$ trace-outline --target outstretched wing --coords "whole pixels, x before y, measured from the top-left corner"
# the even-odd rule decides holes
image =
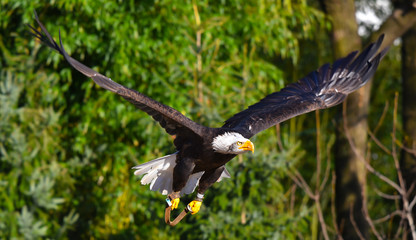
[[[387,48],[376,55],[385,35],[381,35],[377,41],[366,48],[356,59],[357,51],[350,53],[347,57],[336,60],[332,66],[326,64],[295,83],[289,85],[278,92],[273,93],[267,96],[257,103],[248,107],[249,108],[235,115],[226,121],[223,127],[232,129],[241,133],[246,137],[249,138],[261,131],[288,119],[314,110],[328,108],[336,105],[342,102],[348,94],[356,90],[365,85],[375,72],[381,59],[387,52]]]
[[[35,11],[35,17],[37,22],[42,29],[43,33],[29,25],[32,34],[42,42],[51,48],[59,52],[67,61],[70,65],[83,74],[91,78],[100,86],[121,96],[141,110],[153,117],[166,131],[168,133],[172,135],[181,135],[193,133],[199,136],[205,131],[206,127],[198,124],[186,117],[178,111],[170,107],[160,103],[136,91],[123,86],[113,81],[109,78],[95,71],[79,62],[68,55],[64,49],[60,35],[60,46],[56,43],[39,19]]]

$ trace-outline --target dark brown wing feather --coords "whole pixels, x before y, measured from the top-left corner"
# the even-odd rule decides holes
[[[203,136],[204,131],[206,131],[206,127],[198,124],[186,117],[178,111],[168,106],[162,104],[136,91],[123,86],[113,81],[109,78],[95,71],[69,56],[64,49],[60,35],[60,46],[56,43],[39,19],[35,11],[35,17],[37,22],[43,31],[41,32],[29,25],[32,31],[31,33],[43,43],[59,52],[67,61],[70,65],[83,74],[91,78],[100,86],[121,96],[141,110],[153,117],[166,131],[168,133],[172,135],[184,135],[195,134],[198,136]]]
[[[369,46],[355,59],[357,52],[350,53],[347,57],[336,60],[332,67],[328,64],[322,66],[318,69],[297,82],[289,85],[278,92],[273,93],[267,96],[257,103],[248,107],[249,108],[235,115],[226,121],[223,127],[232,129],[241,133],[246,137],[249,138],[261,131],[288,119],[314,110],[328,108],[336,105],[342,102],[348,94],[356,90],[365,85],[375,72],[382,57],[384,56],[388,49],[384,49],[381,53],[375,55],[380,47],[384,36],[382,35],[377,41]]]

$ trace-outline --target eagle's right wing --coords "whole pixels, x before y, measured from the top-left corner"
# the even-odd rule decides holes
[[[100,86],[121,96],[141,110],[153,117],[170,135],[183,135],[192,133],[201,136],[207,128],[191,120],[176,110],[170,107],[160,103],[148,97],[141,93],[123,86],[115,82],[109,78],[95,71],[69,56],[63,46],[61,36],[60,36],[60,46],[55,42],[45,27],[40,21],[35,11],[35,18],[42,30],[42,33],[35,28],[29,25],[32,34],[42,42],[51,48],[59,52],[74,69],[91,78]]]

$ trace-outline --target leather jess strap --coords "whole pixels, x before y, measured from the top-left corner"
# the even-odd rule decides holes
[[[165,221],[168,225],[173,226],[177,225],[187,214],[189,212],[188,208],[186,208],[172,221],[170,221],[170,218],[172,207],[167,204],[165,211]]]

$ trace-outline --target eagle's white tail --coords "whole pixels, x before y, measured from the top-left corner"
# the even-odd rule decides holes
[[[176,161],[177,151],[176,153],[165,156],[134,167],[132,168],[137,170],[133,173],[136,175],[144,175],[140,182],[144,185],[150,184],[150,190],[154,191],[158,191],[164,195],[172,193],[173,171],[176,165]],[[193,192],[198,184],[200,179],[204,172],[195,173],[190,176],[185,187],[181,190],[180,195],[189,194]],[[230,178],[230,175],[227,170],[224,170],[221,176],[218,180],[218,182],[222,180],[222,178]]]

